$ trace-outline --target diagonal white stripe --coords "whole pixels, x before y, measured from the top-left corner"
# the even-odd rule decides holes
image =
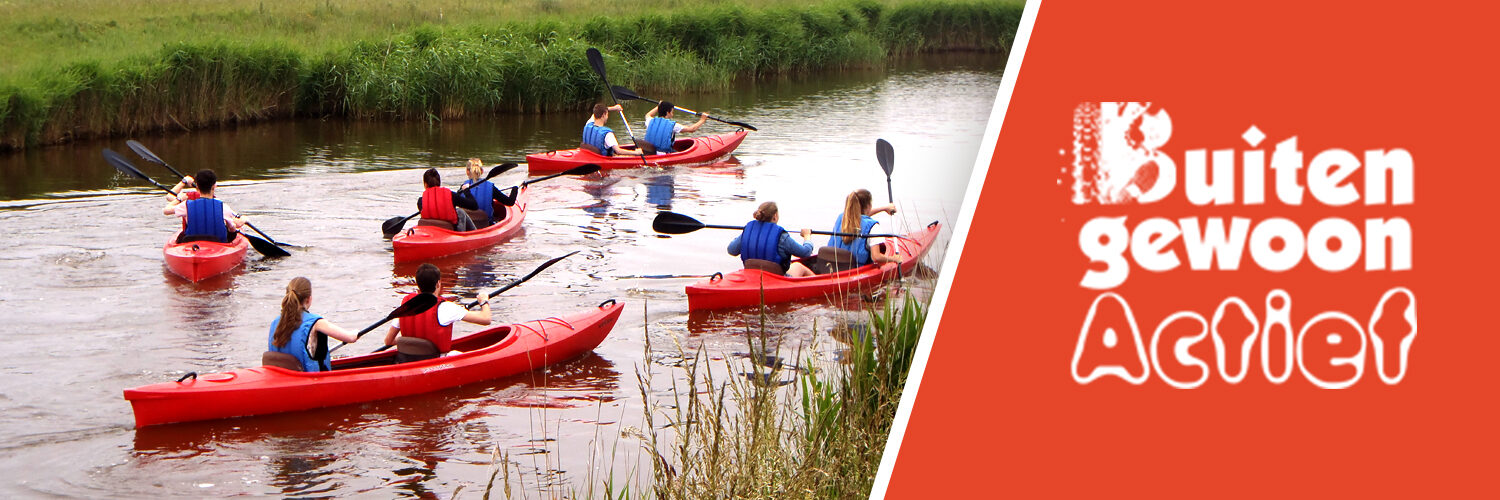
[[[1006,111],[1009,105],[1040,5],[1041,0],[1030,0],[1025,7],[990,118],[985,130],[949,248],[949,253],[940,272],[935,292],[897,412],[870,495],[870,499],[879,499],[885,496],[939,325],[974,215],[980,193],[996,149],[997,140]]]

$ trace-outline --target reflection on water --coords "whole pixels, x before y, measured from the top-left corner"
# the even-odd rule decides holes
[[[895,144],[898,217],[879,220],[896,232],[956,215],[1000,75],[996,63],[957,60],[941,70],[918,66],[741,83],[726,93],[679,98],[694,107],[759,126],[730,159],[709,166],[621,170],[533,183],[524,232],[501,245],[433,261],[445,273],[445,294],[466,301],[524,276],[549,257],[581,251],[492,301],[497,321],[512,322],[565,314],[614,297],[627,307],[615,329],[592,354],[544,370],[423,395],[289,414],[134,429],[121,389],[175,379],[188,371],[212,373],[257,363],[288,281],[302,275],[313,281],[314,311],[351,330],[378,321],[414,289],[415,263],[394,265],[390,242],[377,230],[386,218],[411,214],[418,170],[436,166],[453,186],[469,156],[496,163],[577,143],[578,116],[508,116],[431,125],[309,120],[139,139],[183,171],[212,166],[225,180],[220,194],[277,239],[302,245],[284,259],[249,257],[243,269],[193,285],[165,272],[160,248],[178,223],[160,215],[161,196],[119,175],[99,158],[99,147],[126,150],[122,139],[35,149],[0,159],[0,301],[8,315],[0,327],[0,349],[16,354],[0,364],[0,444],[0,472],[2,497],[432,496],[478,495],[504,456],[516,490],[562,497],[613,475],[617,484],[650,478],[651,456],[640,451],[649,433],[672,434],[642,421],[646,407],[664,408],[675,400],[693,358],[717,363],[718,382],[774,372],[764,383],[787,383],[797,371],[840,361],[875,303],[858,296],[742,310],[688,313],[683,287],[707,275],[740,267],[724,250],[734,232],[710,229],[667,237],[650,228],[657,210],[670,209],[712,224],[742,225],[760,201],[777,201],[783,226],[824,229],[854,187],[884,192],[885,175],[873,158],[876,136]],[[530,174],[521,168],[493,180],[498,187],[518,184]],[[369,352],[380,344],[376,333],[338,354]],[[925,296],[932,280],[926,271],[907,281]],[[946,237],[939,237],[928,264],[940,264]],[[142,164],[150,175],[166,182],[166,170]],[[456,336],[480,329],[463,323]],[[944,123],[942,127],[911,127],[910,123]]]

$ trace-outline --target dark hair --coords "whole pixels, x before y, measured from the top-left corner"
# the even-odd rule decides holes
[[[423,263],[416,271],[415,276],[419,291],[422,293],[434,293],[442,274],[439,268],[429,263]]]
[[[753,216],[755,220],[766,223],[772,223],[778,212],[778,208],[775,202],[769,201],[761,204],[754,213]]]
[[[594,105],[592,113],[592,116],[596,119],[600,118],[606,115],[608,110],[607,106],[601,103],[599,103]]]
[[[217,180],[216,174],[212,170],[204,169],[197,172],[194,176],[194,183],[200,193],[205,193],[212,192],[215,187]]]
[[[293,332],[300,328],[302,321],[302,305],[311,294],[311,281],[304,277],[296,277],[287,285],[285,294],[282,301],[280,318],[273,336],[273,343],[277,348],[285,347],[290,340]]]
[[[662,117],[666,117],[667,114],[673,111],[675,107],[674,104],[669,101],[661,101],[657,107],[657,116]]]
[[[423,180],[425,187],[431,188],[432,187],[437,187],[441,185],[440,173],[434,168],[430,168],[423,173]]]

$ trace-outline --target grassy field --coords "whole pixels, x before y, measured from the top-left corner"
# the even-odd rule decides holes
[[[399,119],[458,119],[471,114],[579,110],[603,92],[582,55],[587,46],[599,47],[605,54],[612,82],[634,88],[678,93],[724,88],[733,78],[874,65],[891,56],[941,50],[1005,51],[1016,30],[1023,4],[1016,0],[850,0],[626,1],[601,4],[571,0],[516,0],[489,2],[455,0],[366,2],[325,0],[240,1],[0,0],[0,121],[0,150],[161,129],[188,129],[295,115]]]

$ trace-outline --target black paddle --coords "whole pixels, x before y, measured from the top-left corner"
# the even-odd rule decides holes
[[[399,216],[389,219],[382,224],[382,231],[387,237],[392,236],[400,232],[407,221],[421,214],[420,211],[411,215],[403,217]],[[517,164],[508,162],[492,168],[484,178],[467,186],[462,187],[454,192],[454,196],[464,192],[481,182],[487,181],[517,167]]]
[[[613,94],[617,99],[632,100],[641,100],[660,105],[660,101],[647,98],[638,95],[629,89],[614,85],[611,89]],[[730,125],[737,126],[752,131],[757,131],[759,130],[755,127],[743,122],[723,120],[709,115],[709,119]],[[696,115],[701,115],[701,113],[674,105],[674,109]]]
[[[383,319],[363,329],[356,334],[356,341],[365,334],[394,319],[422,313],[439,304],[439,299],[431,294],[420,294],[402,304],[392,311]],[[345,342],[329,350],[330,354],[349,343]]]
[[[548,260],[525,276],[512,282],[511,283],[488,294],[482,300],[478,298],[464,307],[467,309],[472,309],[510,289],[515,287],[525,282],[534,277],[552,265],[579,252],[573,251],[561,256]],[[374,351],[376,353],[389,349],[393,345],[386,345]],[[424,293],[423,296],[431,296]],[[418,300],[414,297],[413,301]]]
[[[719,229],[744,230],[744,226],[718,225],[705,224],[689,216],[668,211],[660,211],[653,222],[653,230],[665,234],[685,234],[706,228]],[[877,238],[881,237],[896,238],[905,238],[905,236],[890,234],[863,234],[821,231],[809,231],[813,234],[836,236],[852,236],[862,238]]]
[[[122,156],[106,147],[102,153],[105,159],[118,170],[132,177],[146,181],[171,194],[175,195],[170,188],[166,187],[147,176]],[[268,257],[285,257],[291,254],[270,241],[240,232],[240,234],[246,237],[254,248],[259,252]]]
[[[589,47],[586,52],[586,55],[589,63],[594,72],[602,79],[607,91],[611,88],[607,79],[602,54],[595,48]],[[622,108],[620,113],[628,133],[633,143],[637,143],[629,122]],[[644,153],[640,156],[644,167],[649,165],[643,150],[639,149],[641,145],[637,144],[638,151]],[[613,92],[609,92],[611,99],[614,104],[618,105],[618,101]]]
[[[877,159],[887,178],[888,190],[888,198],[891,203],[894,203],[893,192],[891,185],[891,178],[894,168],[894,153],[892,145],[884,139],[877,139],[876,144]]]
[[[596,164],[585,164],[562,172],[548,175],[524,181],[519,186],[525,187],[535,183],[563,176],[574,175],[586,175],[596,173],[603,168]]]
[[[127,144],[138,156],[150,162],[158,164],[165,167],[180,179],[186,177],[184,174],[174,168],[143,145],[137,141],[129,140]],[[250,228],[270,242],[277,246],[286,246],[297,247],[297,245],[293,245],[277,241],[253,225],[247,222],[246,226]],[[290,254],[288,253],[281,255],[273,255],[276,256],[285,256]]]

